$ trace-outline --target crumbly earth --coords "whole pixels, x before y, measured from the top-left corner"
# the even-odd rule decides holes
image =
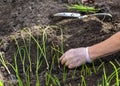
[[[91,46],[92,45],[101,42],[120,30],[120,4],[119,0],[97,0],[94,6],[102,7],[102,6],[106,8],[108,10],[103,10],[103,11],[111,13],[113,16],[112,20],[107,21],[109,20],[102,18],[93,17],[87,18],[82,20],[74,18],[56,18],[51,15],[58,12],[66,12],[70,10],[66,9],[66,5],[72,4],[75,3],[80,3],[80,0],[0,0],[0,51],[4,56],[5,60],[9,62],[14,64],[13,61],[13,56],[17,49],[17,45],[15,43],[14,36],[18,42],[21,46],[24,44],[23,37],[27,43],[28,45],[29,43],[29,35],[26,31],[25,33],[26,27],[41,43],[42,37],[42,31],[44,28],[48,35],[47,42],[47,58],[50,65],[52,60],[51,56],[52,56],[54,52],[52,52],[51,46],[53,43],[57,46],[61,45],[60,44],[61,36],[60,37],[61,32],[59,28],[62,28],[63,35],[64,51],[65,51],[72,48],[81,47]],[[55,62],[53,73],[55,75],[60,78],[61,82],[61,86],[70,86],[70,83],[72,86],[76,86],[83,80],[79,77],[77,77],[81,68],[80,66],[76,71],[76,73],[74,79],[70,78],[74,72],[74,70],[67,70],[68,74],[67,79],[64,83],[62,80],[63,67],[61,64],[61,68],[59,68],[57,62]],[[94,73],[90,76],[85,76],[85,81],[86,79],[87,86],[96,86],[98,82],[98,81],[102,79],[103,70],[98,71],[100,72]],[[114,70],[111,66],[109,62],[109,61],[113,61],[116,60],[120,63],[120,56],[119,52],[102,59],[105,63],[106,69],[106,73],[109,74]],[[0,79],[3,79],[6,83],[9,79],[10,81],[10,76],[2,65],[0,65]],[[45,78],[44,78],[46,70],[46,66],[44,63],[39,71],[41,86],[45,86]],[[36,52],[36,48],[35,43],[31,41],[31,55],[33,63],[36,63],[36,58],[35,60]],[[35,77],[35,65],[32,66],[31,82],[31,86],[34,86],[36,81],[35,80],[34,75]],[[22,64],[18,64],[21,70],[19,71],[24,78],[24,76],[22,72]],[[97,60],[94,65],[97,67],[99,66],[100,62]],[[15,77],[13,81],[12,79],[13,84],[16,86],[16,81]],[[12,69],[11,71],[14,77],[14,73]],[[89,65],[92,69],[92,64],[88,64]],[[28,64],[28,62],[25,63]],[[114,84],[114,79],[113,82]]]

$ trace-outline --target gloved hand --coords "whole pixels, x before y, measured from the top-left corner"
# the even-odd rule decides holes
[[[76,49],[71,49],[66,52],[62,55],[60,59],[61,63],[62,64],[66,64],[64,65],[69,66],[67,67],[71,69],[77,67],[87,62],[90,63],[91,63],[91,60],[89,56],[88,49],[89,48],[74,48]]]
[[[94,0],[82,0],[82,3],[94,3],[96,1]]]

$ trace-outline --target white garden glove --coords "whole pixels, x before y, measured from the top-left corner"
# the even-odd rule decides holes
[[[85,62],[91,63],[91,60],[89,56],[88,49],[89,48],[74,48],[76,49],[71,49],[66,52],[62,55],[60,59],[61,63],[62,64],[66,64],[64,65],[69,66],[67,67],[71,69],[79,66],[80,66],[85,63],[87,63]]]

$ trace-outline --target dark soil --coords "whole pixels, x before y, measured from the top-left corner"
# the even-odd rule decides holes
[[[64,42],[64,49],[65,51],[71,48],[82,47],[90,46],[94,44],[98,43],[106,39],[115,33],[119,31],[120,31],[120,4],[119,0],[97,0],[96,3],[97,6],[108,8],[107,12],[109,12],[113,15],[113,19],[110,21],[106,21],[102,19],[98,19],[97,17],[92,17],[85,19],[82,20],[78,19],[55,18],[51,16],[53,14],[59,12],[68,11],[66,8],[66,4],[80,3],[79,2],[79,0],[28,0],[1,0],[0,3],[0,39],[1,43],[0,46],[0,50],[4,55],[4,57],[8,62],[13,63],[13,56],[17,49],[17,44],[16,46],[15,41],[12,36],[15,36],[19,44],[19,45],[23,46],[24,45],[23,40],[21,34],[21,32],[26,26],[39,41],[41,44],[42,36],[42,32],[41,30],[47,27],[48,29],[46,30],[48,37],[46,45],[47,45],[47,59],[49,60],[49,64],[51,64],[52,56],[54,52],[52,51],[51,47],[53,43],[57,46],[61,45],[60,44],[60,35],[61,33],[59,29],[56,28],[62,28],[63,32]],[[69,86],[70,82],[73,86],[77,86],[77,84],[81,82],[81,78],[77,77],[81,68],[80,66],[76,71],[75,79],[72,79],[71,77],[74,71],[75,70],[71,70],[67,69],[68,73],[67,81],[63,83],[61,76],[63,71],[63,67],[61,64],[61,68],[59,68],[57,62],[55,62],[53,73],[54,74],[61,79],[61,86]],[[98,80],[101,80],[103,72],[101,69],[99,72],[95,74],[95,73],[90,76],[86,76],[85,79],[87,83],[87,86],[96,86],[98,82]],[[119,52],[102,59],[105,63],[106,67],[106,73],[109,74],[113,72],[113,70],[110,65],[109,61],[113,61],[114,63],[115,58],[119,63],[120,61],[119,56],[120,58],[120,56]],[[29,52],[33,53],[31,55],[32,62],[35,64],[32,67],[31,86],[34,86],[36,81],[35,80],[34,75],[35,77],[35,70],[34,72],[36,61],[36,47],[35,43],[31,41],[31,46],[30,46],[32,50]],[[44,63],[39,71],[41,86],[45,86],[45,78],[44,78],[46,70],[46,66]],[[8,81],[10,76],[7,73],[4,67],[1,65],[0,69],[1,74],[0,78],[5,80]],[[29,42],[29,35],[25,32],[23,31],[22,33],[27,43]],[[100,62],[98,60],[96,61],[95,62],[95,67],[99,66]],[[21,70],[19,71],[23,77],[22,68],[21,64],[18,64]],[[88,64],[88,66],[93,66],[90,64]],[[58,27],[54,27],[55,24]],[[13,74],[14,76],[14,72],[11,70]],[[28,64],[28,62],[25,63]],[[114,79],[113,82],[114,84]]]

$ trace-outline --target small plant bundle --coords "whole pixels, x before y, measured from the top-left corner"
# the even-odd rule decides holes
[[[75,4],[75,5],[68,6],[68,9],[71,10],[76,10],[82,12],[86,12],[95,13],[99,11],[100,10],[93,7],[85,6],[81,4],[79,5]]]

